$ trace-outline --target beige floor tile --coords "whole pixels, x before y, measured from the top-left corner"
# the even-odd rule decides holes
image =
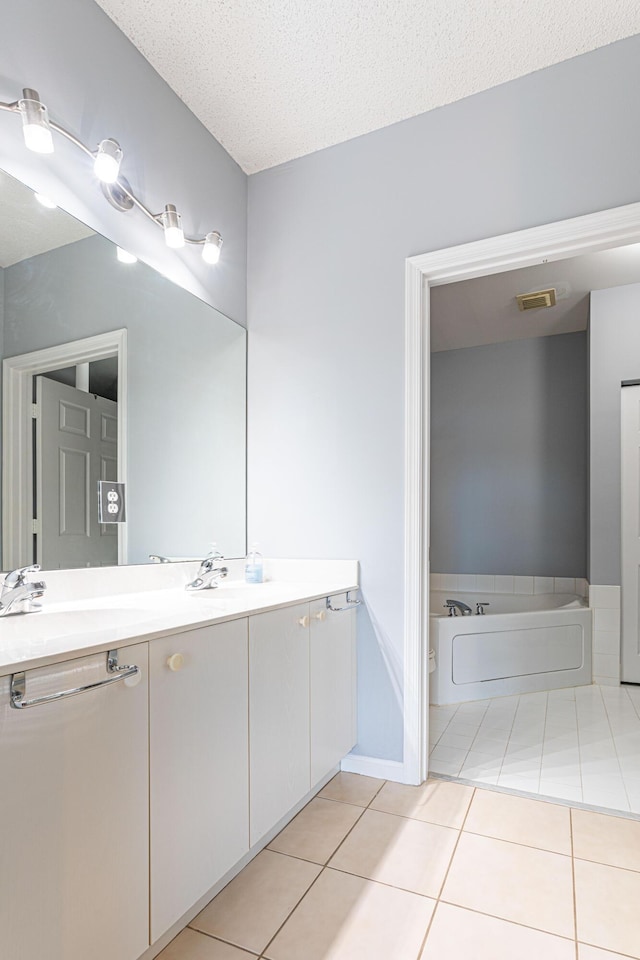
[[[256,955],[245,951],[187,928],[180,933],[158,956],[157,960],[253,960]]]
[[[451,827],[461,828],[473,794],[473,788],[461,784],[438,780],[430,780],[419,786],[411,786],[388,781],[371,803],[371,809]]]
[[[268,849],[318,863],[325,864],[363,812],[363,807],[319,798],[314,798],[287,826],[269,845]]]
[[[577,933],[579,941],[640,959],[640,927],[639,914],[640,894],[640,874],[615,867],[576,859],[574,863],[576,892]]]
[[[476,790],[464,827],[465,832],[475,833],[567,855],[571,855],[571,834],[570,811],[568,807],[486,790]]]
[[[385,782],[384,780],[346,772],[340,772],[319,792],[318,797],[341,801],[365,807],[370,803]]]
[[[420,960],[543,960],[575,960],[575,948],[574,941],[446,904],[439,903]]]
[[[317,865],[265,850],[245,867],[189,925],[195,929],[230,942],[253,952],[260,953],[321,871]]]
[[[625,960],[624,954],[614,953],[584,944],[578,944],[578,960]]]
[[[640,871],[640,822],[587,811],[573,809],[572,813],[574,850],[574,857],[633,870]]]
[[[265,956],[271,960],[413,960],[417,957],[435,905],[434,901],[409,892],[395,889],[357,877],[326,869],[265,952]]]
[[[569,857],[525,846],[463,832],[460,839],[442,894],[442,900],[569,938],[574,936],[573,898],[571,861]]]
[[[439,895],[455,846],[459,833],[453,829],[371,810],[367,810],[331,860],[330,866],[337,869],[435,898]]]

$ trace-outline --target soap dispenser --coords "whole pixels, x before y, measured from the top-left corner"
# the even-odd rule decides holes
[[[264,570],[263,555],[257,550],[258,543],[253,543],[246,558],[245,567],[245,581],[248,583],[262,583],[264,578]]]

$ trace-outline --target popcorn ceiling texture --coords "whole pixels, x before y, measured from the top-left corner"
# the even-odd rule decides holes
[[[639,32],[640,10],[636,0],[458,0],[164,0],[96,0],[171,87],[247,173],[253,173],[424,112]]]

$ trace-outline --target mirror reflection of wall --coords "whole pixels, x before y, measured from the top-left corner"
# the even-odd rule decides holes
[[[74,367],[48,372],[47,381],[61,383],[114,403],[121,388],[127,393],[127,563],[148,562],[150,554],[174,557],[203,557],[213,540],[226,557],[242,556],[246,548],[245,518],[246,428],[246,330],[140,262],[125,264],[117,259],[115,246],[61,211],[40,207],[30,189],[0,173],[0,342],[3,360],[121,329],[127,329],[127,384],[117,384],[117,358],[103,358],[81,371]],[[44,561],[43,566],[83,566],[95,563],[77,547],[56,563]]]

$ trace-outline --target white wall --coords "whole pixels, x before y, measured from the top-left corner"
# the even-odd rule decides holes
[[[589,578],[591,583],[602,585],[621,585],[621,381],[640,379],[640,283],[592,292],[589,323],[590,357],[590,561]]]
[[[640,83],[640,37],[634,37],[404,122],[250,177],[249,187],[249,539],[259,539],[268,554],[359,557],[366,610],[360,617],[359,650],[360,662],[359,751],[379,757],[401,759],[402,746],[400,678],[403,646],[404,320],[404,260],[408,256],[640,200],[640,127],[628,121],[637,115],[637,90]]]

